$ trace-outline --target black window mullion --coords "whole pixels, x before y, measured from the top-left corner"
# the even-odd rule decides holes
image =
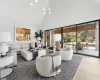
[[[61,29],[61,48],[63,48],[63,26]]]
[[[100,57],[100,20],[98,21],[99,23],[98,27],[99,25],[99,59]]]

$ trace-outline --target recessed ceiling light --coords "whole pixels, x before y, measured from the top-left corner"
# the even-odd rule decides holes
[[[45,9],[46,8],[41,9],[44,11]]]
[[[34,5],[32,2],[30,4],[31,6]]]
[[[49,11],[49,14],[51,14],[51,11]]]
[[[35,0],[36,4],[38,1],[39,0]]]
[[[51,9],[49,6],[48,10],[50,11]]]
[[[44,12],[44,16],[46,13],[47,12]]]

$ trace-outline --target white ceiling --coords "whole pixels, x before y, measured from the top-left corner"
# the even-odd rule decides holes
[[[100,5],[100,0],[90,0],[99,5]]]
[[[43,8],[48,5],[50,4],[46,3],[46,0],[38,0],[38,3],[36,3],[32,6],[30,6],[30,2],[35,0],[0,0],[0,16],[6,16],[15,20],[19,20],[33,25],[40,25],[41,22],[44,16],[45,16],[42,9]]]
[[[42,29],[46,30],[49,29],[57,28],[70,25],[81,23],[94,20],[99,19],[100,19],[100,0],[52,0],[52,3],[50,4],[51,6],[51,12],[53,12],[49,15],[47,14],[44,18],[41,24]]]
[[[73,11],[74,7],[74,6],[78,6],[76,7],[80,8],[82,7],[84,10],[84,6],[88,12],[88,5],[86,8],[84,5],[86,4],[86,1],[91,1],[90,2],[90,3],[88,2],[89,8],[91,3],[91,6],[93,2],[93,4],[96,4],[92,6],[90,7],[93,8],[93,14],[89,13],[89,15],[87,15],[87,12],[85,12],[85,15],[89,16],[90,17],[86,20],[92,19],[91,16],[93,16],[93,19],[98,18],[99,14],[98,11],[96,10],[100,10],[97,8],[99,8],[100,0],[82,0],[83,1],[77,0],[52,0],[52,2],[51,4],[46,3],[46,0],[38,0],[38,3],[36,3],[32,6],[30,6],[30,2],[35,0],[0,0],[0,16],[6,16],[14,20],[17,20],[27,23],[37,26],[38,26],[42,23],[43,24],[42,28],[43,26],[50,27],[55,27],[53,26],[57,27],[67,25],[66,22],[71,22],[71,21],[73,22],[68,24],[74,24],[74,21],[78,15],[77,13],[77,16],[73,16],[76,15],[76,11]],[[46,16],[45,16],[43,11],[42,8],[49,5],[51,6],[51,11],[52,11],[51,15],[46,14]],[[80,15],[79,21],[81,21],[81,22],[85,20],[85,18],[83,15],[84,19],[84,20],[81,19],[82,15]],[[61,24],[61,20],[62,22],[64,18],[66,20],[65,24],[63,21]],[[70,18],[74,17],[74,20],[73,20]],[[83,2],[84,2],[82,6],[81,5],[82,3]],[[53,25],[47,25],[48,24],[52,24]],[[51,0],[49,0],[49,3],[50,3]],[[82,11],[80,13],[85,11],[80,10]],[[76,10],[80,11],[77,9],[76,9]],[[97,17],[94,16],[97,15]],[[96,5],[97,5],[98,6],[94,6]],[[71,9],[72,7],[73,9]],[[92,9],[91,10],[92,13]],[[98,14],[96,14],[97,12]],[[46,25],[44,25],[45,23]],[[98,9],[95,9],[96,8]],[[76,22],[77,24],[77,21]],[[52,23],[53,21],[53,24]]]

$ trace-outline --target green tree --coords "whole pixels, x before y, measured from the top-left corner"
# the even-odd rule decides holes
[[[79,41],[86,42],[93,42],[95,37],[95,31],[93,30],[87,30],[85,31],[80,31],[78,34],[78,38],[81,40]]]
[[[64,33],[63,36],[64,42],[74,42],[75,40],[75,33],[71,32],[69,33]]]

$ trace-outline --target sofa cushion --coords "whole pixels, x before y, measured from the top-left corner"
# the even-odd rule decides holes
[[[29,44],[28,43],[26,44],[22,44],[22,48],[29,48]]]
[[[11,49],[21,49],[21,44],[12,44],[11,47]]]

